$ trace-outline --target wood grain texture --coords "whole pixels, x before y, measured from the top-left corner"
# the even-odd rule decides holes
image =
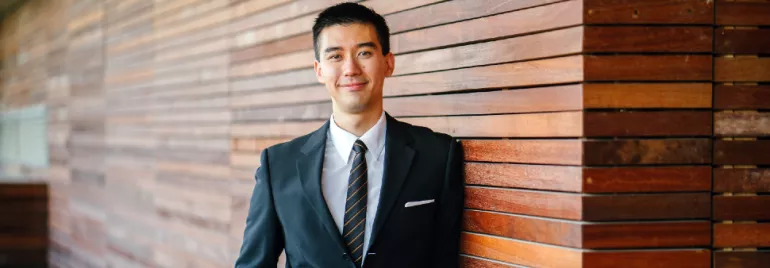
[[[716,24],[721,25],[770,25],[770,17],[767,16],[770,14],[770,3],[763,1],[733,1],[717,0],[716,17]]]
[[[689,222],[651,222],[584,224],[582,226],[583,242],[582,248],[599,249],[626,248],[653,248],[676,247],[708,247],[711,242],[711,223],[708,221],[693,221]]]
[[[675,219],[708,219],[710,215],[710,207],[711,195],[708,193],[674,193],[670,194],[619,195],[611,195],[583,196],[583,220],[592,221],[623,220],[652,220]]]
[[[603,84],[589,83],[583,85],[583,99],[585,108],[711,108],[712,104],[712,85],[709,83],[621,83]],[[714,99],[719,101],[719,97]]]
[[[617,267],[620,263],[624,267],[644,268],[647,267],[672,267],[693,268],[710,267],[711,261],[711,251],[702,249],[679,249],[677,250],[661,250],[639,251],[599,251],[585,252],[583,258],[583,263],[584,267]]]
[[[730,81],[743,82],[758,81],[756,82],[766,81],[770,81],[770,58],[738,57],[734,58],[716,57],[714,60],[714,80],[720,82],[726,82]]]
[[[510,189],[504,189],[473,186],[468,186],[465,190],[465,204],[466,208],[503,212],[546,217],[567,219],[580,220],[582,216],[581,196],[577,194],[571,194],[551,192],[544,192]]]
[[[765,112],[745,111],[739,111],[735,112],[714,112],[714,135],[719,136],[729,136],[733,137],[738,136],[766,136],[770,135],[770,113]]]
[[[705,164],[711,162],[711,140],[707,139],[653,139],[651,140],[616,140],[612,141],[594,140],[589,140],[584,142],[584,156],[583,163],[586,165],[628,165],[651,164]]]
[[[460,267],[469,268],[505,268],[518,267],[512,265],[496,261],[492,261],[487,259],[484,259],[477,257],[465,255],[460,255]]]
[[[583,234],[581,230],[581,223],[547,219],[500,213],[471,210],[466,210],[463,217],[463,230],[473,232],[535,242],[578,248],[582,247]]]
[[[743,251],[739,252],[735,251],[730,252],[724,251],[714,251],[714,267],[727,268],[761,268],[766,267],[767,263],[770,263],[770,251],[763,250],[761,251],[751,251],[747,252]]]
[[[589,137],[660,136],[674,137],[679,136],[709,136],[712,132],[712,113],[709,111],[677,111],[643,112],[635,111],[633,112],[585,112],[583,121],[584,123],[584,136]],[[644,124],[639,124],[639,122],[644,122]]]
[[[770,53],[770,29],[735,29],[717,28],[715,31],[715,37],[714,52],[728,54],[765,54]]]
[[[714,180],[713,189],[714,192],[734,192],[741,193],[770,192],[770,169],[762,168],[718,168],[713,170],[713,176]]]
[[[741,86],[719,85],[714,86],[714,108],[719,109],[770,109],[770,86]]]
[[[725,196],[719,195],[713,197],[713,220],[749,220],[753,221],[758,220],[770,220],[770,210],[766,209],[770,204],[770,196]]]
[[[502,115],[468,116],[436,117],[419,117],[402,118],[401,120],[408,123],[428,127],[435,131],[442,132],[457,137],[579,137],[582,132],[580,112],[559,112],[555,113],[545,113]]]
[[[610,27],[590,26],[585,28],[584,33],[584,52],[679,52],[683,53],[712,52],[713,29],[710,27],[685,27],[681,26],[673,27],[626,26],[616,27]]]
[[[477,185],[532,189],[577,192],[581,191],[580,167],[536,165],[506,164],[477,163],[469,162],[465,164],[465,181],[466,185]]]
[[[714,247],[718,247],[722,248],[729,247],[750,248],[763,247],[770,247],[770,224],[764,223],[736,223],[734,224],[714,224]]]
[[[759,165],[770,164],[770,154],[766,153],[770,151],[770,140],[742,141],[734,141],[716,140],[714,143],[714,164],[723,165],[735,164],[740,165]]]
[[[611,168],[583,168],[583,192],[590,193],[633,192],[670,192],[711,191],[711,168],[698,166],[678,166],[676,167],[633,167]]]
[[[461,140],[464,151],[465,159],[469,161],[501,162],[547,164],[580,165],[582,147],[579,141],[575,140]]]
[[[643,56],[637,55],[618,55],[614,56],[607,55],[603,56],[585,56],[585,81],[709,81],[712,77],[712,57],[700,55],[647,55]]]
[[[586,24],[702,24],[712,24],[714,19],[714,2],[697,0],[674,1],[660,0],[638,0],[618,1],[584,0],[584,19]]]
[[[582,267],[582,256],[580,251],[567,248],[549,246],[540,244],[528,243],[521,241],[471,233],[462,233],[461,238],[461,253],[493,259],[515,264],[528,266],[571,267]]]

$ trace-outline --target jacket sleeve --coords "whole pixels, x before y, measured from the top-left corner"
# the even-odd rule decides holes
[[[250,201],[250,205],[245,227],[244,235],[239,257],[235,263],[235,268],[257,268],[268,267],[273,268],[277,267],[278,258],[284,248],[284,244],[281,224],[277,216],[274,203],[270,178],[268,155],[268,150],[263,150],[261,157],[261,165],[257,170],[255,176],[256,181]]]
[[[464,163],[463,152],[459,143],[453,137],[450,141],[448,157],[446,167],[445,179],[440,196],[440,204],[437,219],[437,228],[435,250],[435,267],[450,268],[454,268],[459,266],[459,244],[461,228],[461,224],[464,202]]]

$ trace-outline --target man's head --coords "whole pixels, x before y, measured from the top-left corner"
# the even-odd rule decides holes
[[[389,30],[383,17],[366,7],[353,3],[343,3],[331,7],[323,11],[317,18],[313,27],[313,38],[316,60],[314,64],[315,71],[319,82],[325,85],[331,96],[336,111],[354,114],[376,109],[382,109],[382,92],[384,79],[392,74],[394,66],[394,55],[390,52],[389,37]]]

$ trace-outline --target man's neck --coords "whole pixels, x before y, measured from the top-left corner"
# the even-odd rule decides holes
[[[383,111],[382,109],[375,109],[357,114],[351,114],[340,112],[333,112],[334,121],[340,128],[349,132],[353,134],[358,137],[360,137],[370,129],[377,123],[381,116]]]

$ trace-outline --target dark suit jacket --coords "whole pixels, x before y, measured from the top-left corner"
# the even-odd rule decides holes
[[[457,141],[448,135],[398,121],[386,113],[387,120],[383,182],[379,206],[375,219],[368,253],[363,267],[372,268],[440,267],[445,268],[457,267],[463,200],[462,151]],[[286,250],[286,267],[321,267],[326,268],[355,267],[322,195],[321,176],[327,132],[330,123],[328,119],[321,128],[309,134],[264,150],[261,155],[261,164],[255,175],[256,182],[251,199],[241,251],[234,267],[276,267],[281,250]],[[405,208],[405,202],[434,199],[435,203]]]

